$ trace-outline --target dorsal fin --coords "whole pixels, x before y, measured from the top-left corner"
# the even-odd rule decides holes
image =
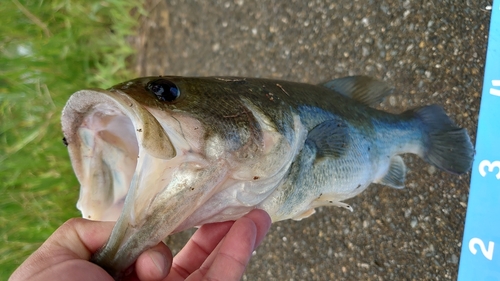
[[[368,76],[347,76],[349,77],[338,78],[321,84],[321,85],[364,104],[370,106],[379,103],[387,96],[393,92],[394,88],[389,86],[388,84]]]
[[[348,130],[347,126],[344,121],[340,120],[329,120],[321,123],[312,129],[308,134],[306,141],[308,144],[312,145],[316,148],[317,152],[317,158],[328,157],[332,157],[337,158],[341,156],[345,153],[348,148]]]

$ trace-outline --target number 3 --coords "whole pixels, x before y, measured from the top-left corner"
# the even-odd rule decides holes
[[[484,244],[484,243],[481,239],[477,238],[472,238],[469,243],[469,249],[473,255],[477,255],[477,250],[474,245],[479,245],[480,249],[482,253],[488,260],[492,260],[493,256],[494,248],[494,242],[490,241],[489,240],[488,247],[487,249]]]
[[[499,170],[499,171],[496,175],[496,178],[500,180],[500,161],[495,161],[491,162],[487,160],[484,160],[480,162],[479,167],[479,173],[484,177],[486,176],[486,172],[485,168],[488,167],[488,172],[493,172],[494,168],[498,168]]]

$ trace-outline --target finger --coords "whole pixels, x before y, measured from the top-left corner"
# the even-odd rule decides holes
[[[192,275],[193,280],[197,280],[204,276],[208,280],[240,280],[244,272],[253,251],[262,241],[271,224],[271,220],[268,214],[262,210],[254,210],[236,221],[224,239],[207,259],[200,269]]]
[[[78,259],[89,260],[92,253],[102,246],[106,241],[110,234],[114,224],[113,222],[101,222],[91,221],[80,218],[75,218],[67,221],[61,226],[43,243],[41,247],[32,254],[15,272],[13,280],[18,278],[27,280],[29,276],[41,276],[43,271],[52,270],[57,270],[57,268],[67,264],[73,260]],[[78,268],[83,272],[88,271],[90,267],[98,267],[90,262],[82,268]],[[78,273],[76,268],[73,276],[75,281]],[[98,269],[100,275],[107,275],[104,270],[100,271]]]
[[[39,249],[45,252],[55,252],[73,255],[74,258],[89,260],[92,253],[96,251],[106,242],[109,237],[115,222],[104,222],[92,221],[81,218],[74,218],[67,221],[52,234]]]
[[[248,262],[256,242],[257,231],[255,223],[250,219],[246,217],[242,217],[236,221],[219,246],[206,261],[200,269],[192,275],[193,280],[199,280],[203,277],[208,280],[240,280]]]
[[[244,216],[250,219],[255,223],[257,230],[256,242],[253,250],[255,250],[261,243],[265,237],[265,236],[269,230],[272,223],[272,221],[269,215],[264,210],[258,209],[254,209],[249,213]]]
[[[193,272],[199,268],[224,236],[230,229],[234,222],[228,222],[216,223],[203,225],[200,229],[198,229],[185,246],[174,258],[171,273],[171,275],[176,275],[182,280],[188,277]],[[178,279],[173,276],[168,276],[174,280]]]
[[[152,281],[161,280],[165,278],[169,273],[172,262],[172,254],[169,248],[161,241],[159,244],[152,248],[146,251],[140,255],[136,262],[135,267],[136,274],[139,280],[144,281]]]

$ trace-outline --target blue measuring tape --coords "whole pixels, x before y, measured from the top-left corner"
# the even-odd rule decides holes
[[[472,170],[470,191],[464,232],[458,277],[458,281],[481,280],[500,280],[500,145],[500,16],[500,0],[496,0],[493,4],[490,26],[484,79],[476,143],[476,154]]]

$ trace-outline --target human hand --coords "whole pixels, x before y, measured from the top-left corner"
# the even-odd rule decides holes
[[[204,225],[194,234],[182,250],[173,259],[171,252],[165,244],[161,243],[140,255],[133,267],[131,274],[127,275],[125,280],[162,280],[166,281],[187,280],[240,280],[253,251],[261,242],[269,229],[271,222],[269,215],[261,210],[254,210],[234,222],[225,222]],[[107,240],[113,227],[114,222],[98,222],[78,218],[69,220],[53,233],[11,276],[10,281],[28,280],[114,280],[108,273],[97,265],[89,261],[91,255],[99,249]]]

